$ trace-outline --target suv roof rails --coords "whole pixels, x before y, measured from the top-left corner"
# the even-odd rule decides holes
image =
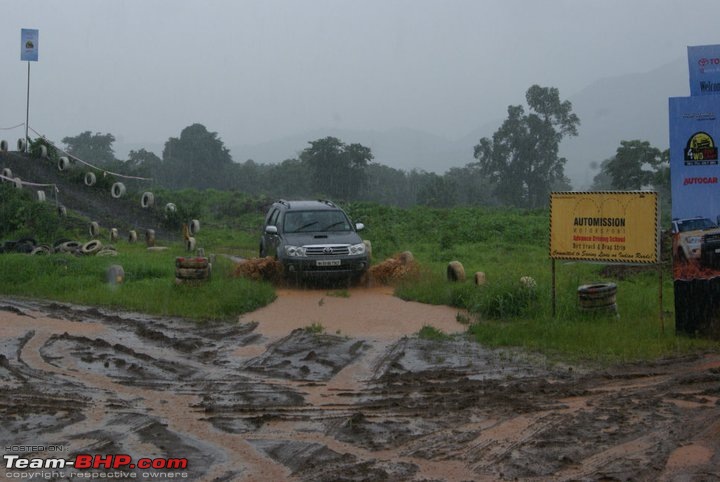
[[[284,205],[290,208],[290,203],[287,201],[283,199],[281,199],[277,202]]]
[[[332,207],[337,207],[334,203],[328,200],[320,199],[318,199],[318,202],[320,202]]]

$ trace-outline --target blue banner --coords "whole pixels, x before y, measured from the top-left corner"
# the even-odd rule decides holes
[[[688,46],[688,53],[689,75],[690,81],[690,92],[692,96],[720,94],[720,45],[706,45],[704,46]]]
[[[35,29],[21,29],[21,61],[38,61],[39,41],[39,30]]]

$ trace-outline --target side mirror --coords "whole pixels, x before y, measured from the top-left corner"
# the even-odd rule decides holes
[[[364,229],[365,227],[363,223],[356,223],[355,225],[355,229],[356,231],[360,231]]]
[[[276,226],[270,225],[268,226],[266,226],[265,231],[266,234],[273,235],[277,235],[278,233],[278,229]]]

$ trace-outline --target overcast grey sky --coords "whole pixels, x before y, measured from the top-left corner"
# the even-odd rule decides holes
[[[374,129],[413,128],[454,139],[491,120],[505,118],[507,105],[523,103],[525,90],[532,84],[557,87],[565,99],[599,78],[647,71],[686,56],[686,46],[720,43],[720,0],[452,0],[310,0],[105,0],[0,0],[0,61],[2,76],[0,95],[0,128],[24,122],[27,65],[20,61],[20,28],[40,29],[39,62],[32,62],[30,125],[55,140],[87,130],[113,133],[122,143],[163,142],[195,121],[218,133],[227,145],[251,144],[319,128]],[[19,133],[0,136],[15,140]]]

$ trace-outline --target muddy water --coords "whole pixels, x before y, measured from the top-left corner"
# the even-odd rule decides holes
[[[32,446],[59,445],[68,455],[125,453],[134,457],[188,458],[188,468],[177,473],[190,481],[268,480],[720,480],[720,356],[713,355],[599,370],[558,367],[538,357],[507,350],[487,350],[460,335],[447,342],[420,340],[414,335],[426,324],[448,333],[462,333],[466,328],[456,321],[457,310],[406,302],[393,297],[387,288],[338,292],[322,290],[281,290],[277,302],[241,318],[237,324],[204,324],[58,304],[0,299],[0,407],[3,422],[0,433],[4,446],[30,446],[15,453],[43,458],[58,455]],[[169,471],[128,469],[142,479],[165,474]],[[66,474],[53,480],[86,480]]]

